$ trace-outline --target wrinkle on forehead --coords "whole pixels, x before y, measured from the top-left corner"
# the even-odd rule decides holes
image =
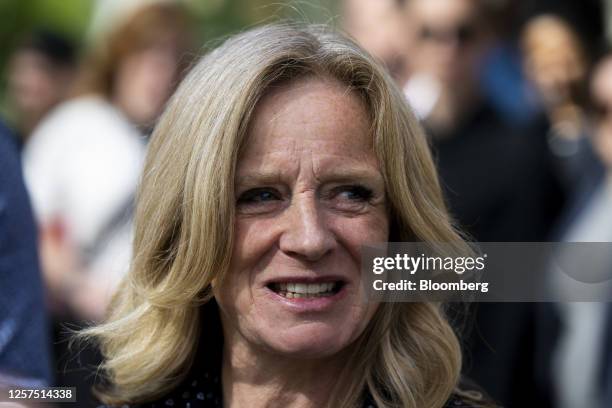
[[[333,134],[334,127],[341,126],[354,136],[349,139],[335,138],[329,142],[345,143],[349,148],[359,142],[366,143],[368,147],[372,148],[372,139],[369,131],[364,133],[363,129],[369,129],[369,116],[365,104],[355,91],[333,79],[317,77],[306,77],[272,90],[263,97],[256,108],[248,131],[249,135],[244,149],[256,154],[262,151],[268,151],[272,144],[277,148],[284,144],[288,151],[294,150],[298,144],[318,138],[317,142],[325,142],[319,138],[321,134]],[[292,127],[295,139],[285,138],[281,141],[270,140],[278,136],[284,136],[283,128]],[[257,135],[257,143],[252,142],[253,136]]]
[[[262,98],[253,115],[247,142],[239,157],[236,178],[237,185],[249,184],[255,180],[272,182],[278,180],[297,182],[301,189],[333,179],[354,180],[357,176],[378,180],[379,166],[374,151],[367,110],[363,100],[353,91],[348,92],[345,86],[334,80],[309,77],[275,89]]]
[[[295,180],[300,184],[310,184],[313,180],[316,184],[328,181],[335,181],[340,182],[359,179],[364,180],[368,179],[374,182],[383,182],[378,167],[378,163],[373,152],[365,152],[360,155],[348,155],[344,153],[333,153],[305,150],[298,153],[278,152],[268,152],[258,156],[250,156],[241,162],[237,174],[236,181],[237,185],[248,185],[257,183],[276,184],[288,179]]]

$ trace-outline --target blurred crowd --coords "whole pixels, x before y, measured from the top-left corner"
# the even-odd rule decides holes
[[[605,13],[609,10],[603,1],[572,1],[400,0],[345,0],[344,5],[345,26],[355,39],[386,64],[426,129],[437,164],[450,211],[462,229],[478,242],[507,242],[512,241],[611,242],[612,233],[612,53],[606,41]],[[582,303],[488,303],[471,306],[464,335],[465,374],[475,380],[506,407],[548,407],[571,408],[612,406],[612,306],[602,303],[586,302]]]
[[[112,294],[129,267],[132,211],[149,133],[201,44],[193,35],[191,18],[178,0],[102,1],[94,12],[88,36],[80,45],[45,27],[31,31],[16,45],[4,70],[12,120],[0,119],[0,386],[21,385],[79,386],[81,406],[94,405],[93,398],[85,399],[95,378],[91,370],[101,359],[93,347],[70,349],[69,331],[102,319]],[[427,131],[450,211],[460,228],[476,241],[491,242],[523,241],[612,242],[612,50],[606,40],[606,13],[612,11],[604,1],[414,0],[344,0],[340,4],[340,27],[385,65]],[[464,338],[465,373],[506,407],[612,408],[612,308],[609,303],[498,303],[471,305],[468,313],[449,310]]]
[[[102,318],[115,288],[128,269],[131,256],[132,214],[134,200],[146,149],[147,137],[190,61],[194,42],[189,16],[179,3],[168,1],[104,1],[94,11],[91,30],[84,44],[76,44],[50,30],[37,30],[28,35],[14,50],[6,70],[8,98],[14,111],[12,129],[2,132],[2,138],[19,156],[37,227],[37,242],[34,228],[23,228],[21,220],[0,215],[13,229],[1,232],[9,247],[0,253],[2,294],[30,291],[26,297],[0,300],[0,374],[8,377],[7,384],[45,383],[60,386],[77,386],[80,404],[84,406],[95,405],[90,390],[100,357],[94,347],[70,348],[70,332]],[[19,255],[33,260],[40,259],[40,273],[35,261],[28,263],[27,271],[11,259],[19,250],[12,241],[16,236],[26,241],[30,253]],[[2,184],[1,200],[7,199],[11,207],[28,208],[25,192],[18,201],[12,200],[16,183]],[[28,353],[34,346],[49,353]],[[19,174],[21,170],[12,168],[9,174]],[[31,338],[37,338],[36,344],[27,344]],[[13,361],[17,354],[22,355],[21,360]],[[49,316],[47,326],[42,319]],[[0,167],[11,163],[1,161]]]

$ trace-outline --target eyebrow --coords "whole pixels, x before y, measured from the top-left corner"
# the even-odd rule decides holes
[[[251,171],[247,174],[236,177],[235,185],[247,185],[259,183],[268,184],[276,184],[282,182],[282,176],[280,172]]]
[[[360,180],[375,182],[384,182],[382,174],[367,166],[360,166],[356,168],[335,168],[327,172],[322,180],[325,182],[342,182]],[[265,171],[253,171],[243,175],[238,176],[235,183],[237,186],[257,184],[278,184],[283,182],[283,173],[276,171],[269,172]]]

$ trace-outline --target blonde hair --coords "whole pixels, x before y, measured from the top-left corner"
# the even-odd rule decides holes
[[[208,329],[201,321],[202,306],[211,299],[211,282],[222,279],[228,267],[232,250],[235,197],[233,189],[234,171],[255,106],[270,86],[308,75],[332,78],[347,86],[365,101],[371,118],[374,148],[381,164],[391,210],[391,240],[464,243],[449,221],[428,146],[422,131],[400,92],[380,65],[350,40],[317,26],[272,25],[258,28],[233,37],[202,59],[192,70],[170,101],[152,136],[137,206],[134,257],[130,272],[115,296],[107,322],[86,332],[99,340],[105,360],[103,368],[111,385],[99,393],[108,404],[142,402],[157,398],[177,386],[187,373],[198,346],[198,337]],[[461,362],[460,344],[437,303],[382,303],[369,325],[349,351],[353,354],[331,397],[330,407],[356,407],[367,390],[379,407],[442,407],[458,382]]]

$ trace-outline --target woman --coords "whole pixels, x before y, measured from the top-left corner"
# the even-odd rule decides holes
[[[184,10],[175,3],[158,0],[144,2],[123,16],[114,15],[112,26],[99,33],[82,66],[75,84],[75,97],[61,104],[44,119],[28,141],[24,153],[24,169],[40,231],[40,254],[47,292],[55,317],[54,346],[57,385],[77,386],[82,407],[96,404],[93,399],[86,405],[85,396],[91,388],[92,378],[84,374],[82,367],[99,363],[99,357],[91,350],[80,353],[77,360],[67,348],[66,335],[62,325],[66,323],[82,325],[84,321],[99,321],[104,315],[112,294],[128,269],[131,256],[132,208],[138,182],[144,161],[147,134],[172,92],[180,74],[180,61],[188,45]],[[110,6],[109,2],[100,2],[100,7]]]
[[[461,242],[448,219],[426,142],[402,96],[380,66],[351,42],[317,27],[267,26],[234,37],[200,61],[175,93],[153,134],[138,201],[132,270],[114,299],[107,323],[88,332],[101,342],[108,382],[99,395],[108,404],[247,407],[270,406],[321,407],[407,407],[478,406],[466,403],[479,398],[456,396],[461,361],[459,345],[438,304],[364,303],[360,274],[360,246],[367,243],[417,239],[429,242]]]
[[[134,9],[121,18],[115,16],[115,25],[98,35],[81,68],[75,85],[74,98],[62,104],[49,115],[34,132],[24,151],[25,173],[41,232],[41,255],[47,286],[57,312],[66,312],[83,319],[97,320],[102,317],[112,292],[127,270],[130,258],[130,212],[145,154],[145,140],[143,135],[148,133],[174,89],[180,72],[180,61],[187,49],[186,15],[181,7],[164,1],[154,1]]]

